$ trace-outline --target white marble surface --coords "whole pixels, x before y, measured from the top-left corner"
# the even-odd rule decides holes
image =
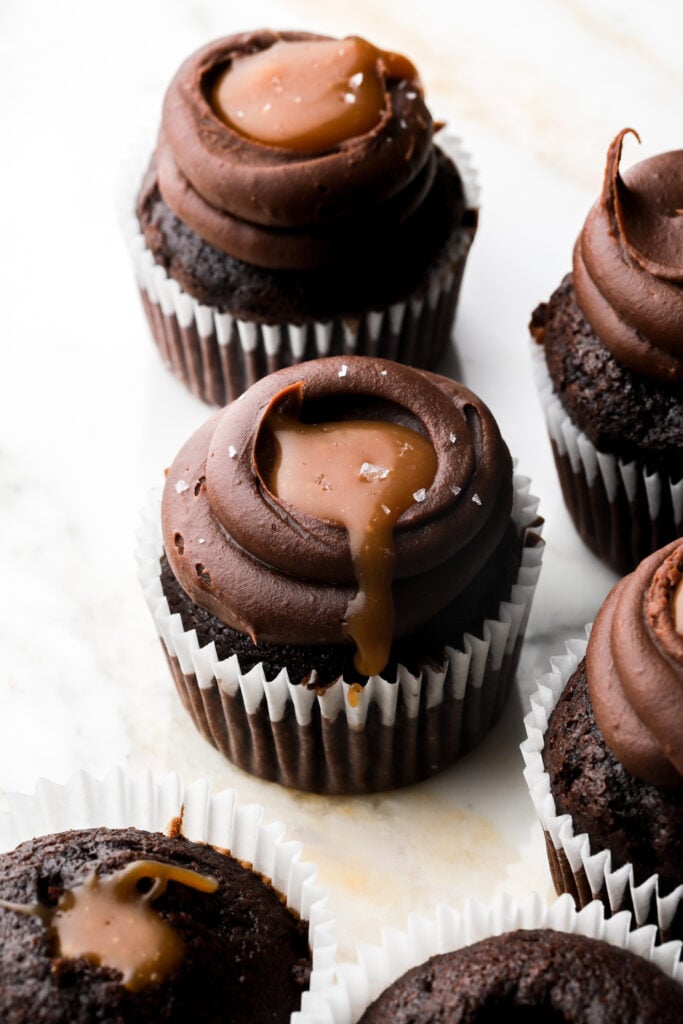
[[[606,147],[616,131],[628,124],[640,130],[644,145],[627,142],[627,162],[681,144],[683,5],[663,0],[646,5],[622,0],[519,0],[468,4],[430,0],[350,0],[346,5],[258,0],[239,6],[213,0],[117,0],[117,4],[4,0],[0,12],[0,284],[3,318],[0,358],[0,603],[0,791],[31,790],[41,775],[62,782],[81,766],[101,775],[114,765],[180,771],[187,782],[206,774],[215,788],[234,784],[242,801],[257,800],[304,842],[305,856],[317,862],[339,918],[340,953],[348,957],[356,940],[375,940],[382,924],[403,925],[409,909],[430,913],[440,898],[458,906],[470,895],[488,899],[498,891],[551,893],[541,838],[522,779],[519,750],[523,698],[550,653],[591,618],[614,578],[581,546],[562,507],[529,368],[526,327],[530,312],[568,270],[572,241],[600,185]],[[421,70],[433,111],[465,139],[481,171],[483,214],[464,283],[456,332],[464,380],[490,403],[522,471],[531,476],[547,522],[547,553],[520,672],[519,697],[481,748],[440,778],[408,790],[364,799],[329,799],[292,793],[248,777],[230,766],[194,732],[176,698],[135,577],[133,550],[138,511],[185,436],[206,417],[206,410],[164,372],[149,341],[116,220],[114,196],[120,169],[146,126],[155,124],[164,87],[182,57],[217,35],[261,25],[358,34],[411,55]]]

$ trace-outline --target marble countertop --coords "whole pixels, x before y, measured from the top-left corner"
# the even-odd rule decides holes
[[[500,891],[552,893],[541,837],[521,775],[522,708],[534,680],[565,638],[581,633],[615,579],[580,543],[564,511],[530,371],[526,325],[533,307],[547,297],[569,267],[572,242],[600,186],[607,146],[619,129],[630,124],[641,133],[642,145],[627,141],[625,162],[680,146],[682,5],[664,0],[646,5],[620,0],[499,0],[466,5],[435,0],[351,0],[343,5],[256,0],[234,12],[217,0],[120,0],[115,4],[6,0],[0,8],[0,288],[3,316],[0,374],[1,551],[0,810],[9,790],[31,791],[41,775],[62,782],[80,767],[100,776],[115,765],[162,774],[177,769],[186,781],[208,775],[214,788],[236,786],[241,802],[258,801],[302,842],[338,915],[341,956],[351,956],[356,940],[375,941],[383,924],[403,926],[408,910],[431,913],[440,899],[459,907],[469,895],[487,900]],[[163,89],[180,61],[195,47],[218,35],[262,25],[361,35],[411,56],[421,70],[432,111],[462,137],[481,171],[482,221],[466,272],[456,330],[463,380],[490,404],[522,472],[531,477],[545,517],[547,550],[519,675],[519,693],[481,747],[435,781],[374,797],[330,799],[295,793],[251,778],[229,765],[197,735],[175,696],[135,574],[134,549],[139,510],[186,435],[205,419],[208,411],[164,371],[150,342],[117,221],[116,192],[124,167],[156,124]]]

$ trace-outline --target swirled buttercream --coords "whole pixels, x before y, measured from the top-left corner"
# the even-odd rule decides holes
[[[383,100],[376,122],[359,133],[333,141],[322,151],[307,152],[263,142],[241,133],[216,112],[213,91],[217,82],[229,75],[232,63],[280,44],[326,39],[305,33],[260,31],[233,36],[211,43],[190,57],[179,70],[166,93],[156,153],[156,169],[161,195],[172,211],[199,236],[222,252],[253,265],[273,269],[301,269],[337,265],[347,261],[360,244],[376,246],[379,254],[390,250],[395,232],[418,211],[433,184],[436,167],[436,151],[432,142],[433,123],[414,77],[402,77],[408,62],[386,60],[378,50],[374,68]]]
[[[636,570],[615,586],[600,610],[593,627],[586,655],[588,686],[595,717],[608,747],[630,774],[654,785],[680,787],[683,783],[683,637],[677,627],[676,602],[683,572],[683,541],[677,540],[642,561]]]
[[[623,129],[609,147],[602,194],[591,210],[574,249],[573,276],[578,303],[595,333],[618,361],[633,371],[666,382],[683,382],[683,150],[664,153],[641,162],[628,170],[622,178],[619,167],[624,137],[633,129]]]
[[[270,432],[261,428],[274,407],[286,412],[294,389],[303,399],[300,416],[304,422],[377,419],[402,424],[427,436],[436,454],[436,471],[430,487],[418,489],[415,499],[397,521],[394,531],[395,560],[392,589],[395,637],[407,636],[451,603],[479,573],[500,542],[511,520],[512,470],[509,452],[487,407],[464,386],[438,376],[382,360],[359,357],[334,357],[289,367],[258,382],[241,398],[206,423],[185,445],[168,471],[162,506],[164,544],[174,575],[191,599],[227,624],[259,641],[293,644],[350,644],[344,621],[357,590],[353,556],[347,531],[339,522],[318,518],[269,491]]]

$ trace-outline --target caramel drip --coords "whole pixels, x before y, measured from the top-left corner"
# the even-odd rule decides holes
[[[215,81],[210,98],[211,106],[219,118],[240,134],[256,142],[302,152],[318,153],[330,150],[346,140],[369,132],[379,123],[386,105],[385,79],[396,77],[412,82],[417,92],[421,93],[417,71],[409,60],[401,55],[380,50],[358,36],[340,40],[319,39],[300,41],[279,40],[265,50],[235,58]]]
[[[56,955],[71,959],[82,957],[96,964],[117,970],[122,974],[123,985],[133,992],[164,980],[182,960],[184,950],[182,941],[171,925],[156,912],[151,903],[165,892],[169,880],[203,892],[214,892],[219,884],[214,879],[174,865],[148,860],[139,860],[104,878],[93,872],[79,885],[64,892],[54,909],[37,903],[25,905],[0,901],[3,908],[39,917],[56,937]],[[142,893],[137,883],[150,879],[151,887]]]
[[[681,578],[674,592],[672,602],[672,611],[675,631],[683,638],[683,578]]]
[[[341,524],[347,531],[358,591],[347,608],[345,628],[357,646],[354,663],[358,671],[369,676],[381,672],[388,662],[393,636],[393,606],[391,590],[394,562],[393,529],[399,518],[414,502],[424,500],[437,471],[437,456],[429,439],[406,427],[383,421],[354,421],[308,424],[283,414],[271,413],[266,420],[277,442],[277,454],[267,485],[276,497],[313,516]]]

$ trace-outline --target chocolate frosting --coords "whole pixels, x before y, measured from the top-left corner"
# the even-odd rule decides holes
[[[677,540],[642,561],[638,568],[614,587],[597,616],[589,642],[586,657],[589,692],[596,719],[607,745],[626,770],[638,778],[657,786],[683,787],[683,638],[675,628],[673,598],[683,573],[683,541]]]
[[[462,385],[442,377],[386,361],[364,357],[333,357],[288,367],[257,382],[243,397],[206,422],[185,445],[169,469],[162,504],[163,541],[174,574],[190,598],[227,624],[259,641],[301,644],[349,644],[343,620],[357,587],[346,529],[315,517],[276,498],[265,486],[268,431],[261,435],[261,425],[277,397],[301,381],[303,390],[302,418],[312,420],[375,418],[404,423],[428,436],[438,457],[433,486],[399,518],[394,534],[396,557],[393,587],[396,638],[411,633],[451,602],[474,577],[500,541],[510,520],[512,501],[512,468],[509,452],[487,407]]]
[[[363,134],[343,140],[327,152],[307,154],[251,140],[220,119],[209,101],[215,79],[236,58],[263,50],[280,40],[303,40],[328,38],[299,32],[274,32],[265,30],[227,37],[209,44],[185,61],[171,83],[165,98],[156,154],[156,169],[161,195],[172,211],[198,235],[223,253],[257,266],[275,269],[307,269],[344,263],[360,248],[375,247],[378,258],[391,247],[393,232],[417,210],[433,185],[437,154],[432,142],[433,123],[416,82],[406,78],[391,78],[381,61],[378,70],[384,77],[385,105],[375,126]]]
[[[683,150],[664,153],[637,164],[622,176],[619,167],[624,137],[631,132],[640,141],[634,129],[623,129],[609,147],[602,195],[591,210],[574,249],[573,275],[578,303],[594,331],[616,359],[635,372],[666,382],[683,382]]]

